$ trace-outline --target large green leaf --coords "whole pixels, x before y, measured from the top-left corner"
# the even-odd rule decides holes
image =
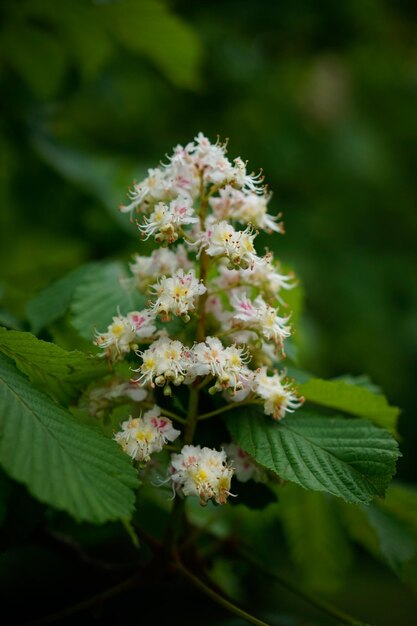
[[[75,290],[79,283],[91,272],[92,276],[99,266],[96,264],[89,264],[80,267],[66,275],[38,293],[27,305],[27,312],[32,331],[36,334],[43,328],[62,317],[69,308]]]
[[[93,340],[95,331],[105,331],[118,311],[123,315],[134,309],[144,306],[146,300],[137,293],[135,289],[129,286],[128,275],[121,263],[114,262],[98,266],[95,272],[89,273],[75,290],[73,301],[71,309],[73,314],[73,325],[82,337],[89,340]]]
[[[340,587],[346,575],[350,562],[351,555],[346,534],[338,518],[338,512],[334,505],[335,501],[332,497],[322,493],[307,491],[289,483],[284,489],[279,489],[279,514],[282,520],[289,546],[292,558],[298,568],[300,574],[309,588],[319,592],[335,591]],[[308,528],[306,533],[306,523]]]
[[[122,45],[133,52],[147,57],[174,83],[183,87],[195,87],[198,83],[198,73],[201,56],[201,47],[197,36],[187,23],[172,13],[164,3],[158,0],[122,0],[114,3],[107,3],[99,8],[96,15],[97,19],[102,19],[112,36],[116,38]]]
[[[417,490],[415,486],[403,484],[396,481],[389,487],[385,498],[376,502],[372,507],[364,507],[369,523],[374,530],[379,540],[379,554],[398,575],[411,584],[417,590]]]
[[[375,557],[387,564],[400,578],[417,588],[417,530],[415,525],[404,520],[396,511],[385,506],[385,501],[376,501],[369,506],[349,506],[339,501],[338,505],[341,510],[341,518],[351,538],[358,543]],[[390,487],[387,493],[387,500],[390,500]]]
[[[373,393],[364,387],[355,385],[341,381],[328,381],[320,379],[312,379],[298,387],[299,393],[304,396],[307,401],[323,406],[341,410],[356,416],[366,418],[395,434],[396,430],[396,423],[400,410],[396,407],[390,406],[383,395]]]
[[[75,421],[72,415],[57,405],[47,396],[35,388],[7,357],[0,355],[0,464],[12,478],[25,484],[33,496],[43,502],[68,513],[79,520],[102,523],[108,520],[131,517],[134,506],[134,488],[138,485],[136,473],[128,458],[114,441],[106,438],[96,430]]]
[[[264,415],[260,407],[252,407],[244,412],[232,411],[225,419],[234,440],[263,466],[276,473],[283,479],[294,482],[307,489],[328,492],[349,502],[364,503],[369,502],[374,496],[383,494],[395,470],[395,462],[399,455],[398,445],[388,432],[377,427],[365,420],[317,416],[300,412],[283,420],[279,423]]]
[[[6,330],[0,327],[0,351],[13,359],[20,370],[27,374],[36,385],[41,387],[59,401],[65,401],[72,395],[76,388],[81,386],[95,378],[105,375],[107,371],[106,364],[79,351],[67,351],[54,344],[40,340],[30,333]]]

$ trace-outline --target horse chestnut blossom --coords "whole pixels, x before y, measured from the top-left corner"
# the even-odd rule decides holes
[[[230,488],[233,469],[227,462],[226,452],[214,450],[207,447],[185,445],[179,454],[173,454],[171,460],[170,471],[174,488],[180,495],[195,495],[199,497],[200,502],[203,506],[211,499],[220,504],[224,504],[230,494]]]
[[[114,317],[112,323],[108,327],[107,332],[101,333],[96,333],[96,345],[104,349],[106,355],[112,360],[119,360],[142,340],[152,337],[156,330],[154,323],[155,317],[155,313],[151,310],[146,309],[140,312],[136,311],[129,312],[127,316],[118,315]]]
[[[190,318],[187,312],[195,310],[195,303],[198,296],[204,294],[207,290],[205,286],[196,278],[194,269],[190,269],[186,274],[183,269],[178,269],[174,275],[170,277],[162,276],[157,283],[151,286],[154,295],[158,296],[153,304],[154,311],[159,314],[168,319],[171,312],[177,316],[181,316],[188,322]]]
[[[153,405],[143,416],[125,419],[114,437],[131,458],[143,465],[167,446],[167,475],[175,493],[182,497],[197,496],[203,505],[210,500],[223,505],[230,495],[232,473],[242,480],[262,480],[263,470],[242,450],[233,443],[219,443],[216,449],[196,444],[199,422],[253,404],[263,408],[263,412],[273,420],[287,419],[302,403],[281,364],[285,356],[284,345],[293,332],[291,314],[285,303],[285,292],[295,286],[294,276],[285,273],[271,251],[256,248],[255,241],[260,230],[271,236],[283,235],[284,229],[280,216],[267,213],[272,194],[264,188],[262,175],[248,172],[246,163],[240,157],[230,160],[227,156],[227,145],[218,140],[214,144],[200,132],[191,143],[177,146],[164,163],[148,171],[146,178],[131,187],[128,204],[120,209],[136,223],[141,238],[155,243],[150,255],[136,254],[130,266],[129,285],[142,295],[145,307],[138,311],[117,311],[106,331],[97,333],[95,342],[119,377],[120,361],[126,360],[132,374],[123,387],[119,381],[120,393],[129,393],[135,408],[134,416]],[[134,400],[132,386],[139,390]],[[178,430],[173,427],[171,419],[177,423]]]
[[[165,443],[172,442],[180,435],[180,431],[175,429],[170,419],[161,415],[161,408],[155,405],[152,409],[146,412],[143,417],[133,418],[131,417],[122,423],[122,430],[115,435],[115,439],[126,453],[138,462],[148,462],[152,453],[161,451]]]

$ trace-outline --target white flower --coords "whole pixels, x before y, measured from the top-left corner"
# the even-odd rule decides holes
[[[230,461],[234,469],[234,474],[239,482],[246,482],[251,479],[257,482],[261,482],[264,478],[264,472],[251,456],[234,443],[233,442],[228,444],[224,444],[224,448]]]
[[[282,223],[276,223],[277,217],[272,216],[267,213],[267,205],[271,196],[263,195],[251,192],[244,192],[230,186],[219,190],[219,196],[210,198],[210,204],[218,219],[228,219],[236,221],[269,231],[283,232]]]
[[[194,345],[191,351],[192,357],[192,363],[191,368],[194,376],[205,376],[210,374],[214,376],[220,376],[222,375],[225,362],[224,347],[221,341],[215,337],[207,337],[205,341]]]
[[[199,497],[200,502],[203,506],[211,499],[220,504],[224,504],[230,494],[230,484],[234,469],[228,465],[225,450],[219,451],[205,447],[187,445],[182,448],[181,453],[172,455],[170,469],[171,478],[177,492],[182,495],[194,495]]]
[[[121,398],[128,398],[136,402],[139,402],[145,399],[147,395],[147,391],[131,381],[124,381],[117,377],[115,377],[105,384],[101,386],[95,387],[88,391],[85,397],[85,403],[82,405],[93,415],[97,415],[109,408],[113,400]]]
[[[246,349],[233,345],[225,348],[226,359],[223,376],[219,378],[219,382],[222,388],[231,388],[235,393],[245,388],[245,382],[249,380],[251,376],[251,371],[245,366],[249,359],[248,353]]]
[[[297,397],[289,385],[282,382],[285,376],[285,372],[268,376],[266,367],[262,367],[255,374],[255,378],[253,387],[256,394],[265,400],[264,406],[264,410],[267,415],[271,415],[275,420],[279,420],[283,418],[286,412],[293,412],[302,405],[303,399]]]
[[[293,276],[283,274],[278,271],[273,263],[272,253],[268,253],[263,257],[259,257],[255,258],[253,265],[246,269],[231,269],[223,263],[219,265],[219,276],[215,279],[215,283],[220,289],[227,290],[242,286],[251,287],[257,287],[267,296],[275,298],[283,304],[283,301],[279,294],[280,291],[294,288],[296,284],[293,280]]]
[[[252,193],[250,194],[245,194],[242,202],[237,213],[236,219],[243,223],[251,224],[255,227],[271,232],[274,231],[279,233],[283,233],[283,227],[281,222],[277,222],[278,217],[267,214],[267,204],[269,200],[269,197]]]
[[[178,245],[175,251],[168,248],[162,247],[152,251],[151,256],[146,256],[134,255],[134,262],[130,265],[130,269],[134,277],[136,285],[140,290],[145,290],[149,284],[153,282],[159,277],[163,275],[170,275],[180,268],[187,269],[191,267],[191,263],[188,257],[185,249],[183,245]]]
[[[133,185],[133,188],[129,191],[129,195],[131,202],[126,206],[121,206],[120,208],[121,212],[125,213],[132,212],[141,205],[145,203],[152,203],[169,199],[171,191],[169,182],[166,178],[164,171],[158,168],[148,170],[148,177],[141,182]]]
[[[253,285],[257,286],[266,294],[277,299],[282,303],[282,299],[278,293],[283,289],[287,290],[294,288],[297,284],[293,280],[293,276],[280,273],[274,266],[273,261],[272,253],[268,253],[265,257],[261,258],[259,263],[256,259],[252,267],[245,270],[240,271],[243,283],[249,285]]]
[[[242,231],[236,231],[232,225],[225,221],[211,223],[200,237],[199,242],[202,248],[206,248],[206,253],[210,256],[226,256],[232,266],[239,267],[245,269],[253,266],[256,261],[261,261],[257,255],[253,242],[256,235],[249,227]]]
[[[184,147],[180,145],[175,147],[172,156],[168,158],[168,163],[158,168],[148,169],[148,175],[143,181],[134,184],[129,193],[130,203],[120,208],[122,212],[131,213],[135,210],[148,212],[158,202],[168,203],[183,193],[193,199],[199,196],[201,179],[205,185],[213,185],[219,188],[227,184],[231,185],[247,192],[262,193],[262,175],[247,174],[245,163],[239,158],[234,159],[233,164],[226,156],[226,143],[217,142],[213,144],[200,132],[193,141]],[[155,223],[155,218],[150,221]]]
[[[191,198],[187,195],[183,195],[177,197],[168,204],[161,202],[157,204],[149,217],[145,217],[143,224],[138,224],[139,229],[145,236],[145,240],[151,236],[155,236],[155,240],[159,243],[163,242],[172,243],[178,238],[178,232],[181,227],[198,222],[199,220],[195,215]]]
[[[209,199],[209,204],[213,210],[214,213],[219,220],[236,219],[234,216],[236,210],[236,206],[238,206],[241,192],[229,185],[219,190],[219,196],[214,196]]]
[[[117,360],[121,358],[132,349],[138,341],[151,338],[156,330],[154,323],[155,315],[152,311],[145,309],[141,311],[134,311],[127,314],[127,316],[118,315],[113,317],[113,322],[108,327],[107,332],[103,333],[96,333],[95,344],[104,349],[104,353],[109,359]]]
[[[174,149],[173,155],[169,159],[170,163],[165,168],[166,177],[170,182],[172,197],[186,192],[192,198],[197,198],[200,188],[200,177],[195,157],[191,154],[195,145],[191,143],[186,146],[177,145]]]
[[[161,408],[156,405],[144,414],[143,417],[135,418],[129,417],[129,419],[123,422],[121,426],[121,431],[115,434],[114,438],[124,451],[133,459],[140,462],[148,462],[152,453],[159,452],[167,442],[172,442],[180,435],[180,431],[175,429],[170,419],[161,415]]]
[[[133,325],[129,319],[121,315],[113,316],[113,321],[108,327],[107,332],[103,333],[96,333],[95,344],[105,350],[105,355],[111,359],[119,359],[124,354],[129,352],[133,343],[134,343],[136,334]]]
[[[262,171],[256,176],[253,171],[251,174],[247,174],[246,165],[240,157],[238,157],[233,160],[234,168],[233,176],[230,182],[240,188],[250,192],[263,193],[263,185],[262,187],[263,180]]]
[[[290,336],[290,328],[285,324],[289,321],[289,317],[283,318],[278,315],[276,309],[265,302],[261,295],[257,296],[253,302],[244,294],[236,290],[231,295],[230,301],[234,309],[233,321],[247,328],[258,331],[261,336],[268,340],[273,340],[277,345],[282,346],[284,339]]]
[[[132,326],[134,330],[136,340],[152,337],[155,332],[156,332],[156,328],[154,323],[155,319],[155,315],[153,311],[148,309],[143,309],[145,310],[129,312],[126,317]]]
[[[195,138],[191,148],[194,161],[198,169],[203,175],[203,179],[206,184],[211,184],[220,185],[224,184],[233,176],[234,170],[232,165],[225,155],[226,153],[226,143],[222,144],[218,141],[213,145],[201,132]]]
[[[162,276],[151,288],[154,294],[157,298],[153,305],[153,310],[167,319],[170,312],[178,316],[182,316],[188,321],[189,319],[188,312],[194,311],[197,297],[206,292],[207,290],[203,283],[196,278],[194,268],[185,273],[180,269],[171,277]]]
[[[189,370],[189,375],[198,376],[204,376],[211,375],[218,380],[212,389],[212,393],[223,389],[230,388],[235,391],[243,388],[243,381],[247,379],[249,370],[246,366],[248,358],[245,350],[234,345],[232,346],[224,347],[221,341],[215,337],[207,337],[205,341],[194,345],[191,351],[191,355],[192,363]]]
[[[179,341],[170,339],[165,336],[155,341],[147,350],[138,353],[142,359],[142,364],[138,369],[132,370],[140,374],[137,380],[143,386],[147,384],[161,386],[171,382],[175,385],[180,385],[184,380],[189,365],[190,357],[190,351]]]
[[[232,180],[234,176],[234,167],[227,158],[219,153],[220,154],[211,154],[209,159],[206,159],[206,164],[204,172],[204,182],[219,186],[223,185]],[[211,147],[215,149],[215,146]]]

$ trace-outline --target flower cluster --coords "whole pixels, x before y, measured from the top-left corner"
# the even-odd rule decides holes
[[[231,466],[227,464],[227,458],[225,450],[219,451],[205,447],[190,445],[185,445],[179,454],[173,454],[171,459],[170,472],[175,490],[182,495],[197,495],[204,506],[210,498],[219,504],[224,504],[230,494],[230,487],[233,470]]]
[[[181,268],[184,270],[192,267],[191,261],[189,260],[184,246],[178,245],[175,252],[167,248],[158,248],[152,252],[150,256],[146,256],[134,255],[134,261],[130,266],[130,270],[133,275],[133,283],[139,290],[143,292],[157,279],[163,276],[168,276],[174,273]]]
[[[126,453],[133,459],[140,462],[148,462],[152,453],[161,451],[165,443],[174,441],[180,435],[180,431],[175,429],[172,424],[171,420],[166,417],[161,416],[161,409],[156,405],[141,417],[135,418],[130,417],[121,424],[121,430],[115,435],[115,439]]]
[[[132,277],[128,284],[147,296],[147,308],[122,315],[119,311],[105,332],[97,333],[95,342],[114,367],[130,353],[133,374],[128,386],[136,386],[138,395],[130,400],[141,403],[143,394],[155,401],[172,402],[168,415],[175,415],[171,409],[184,406],[184,393],[175,389],[185,385],[190,391],[190,407],[177,416],[179,424],[187,423],[182,433],[184,447],[172,456],[168,473],[177,494],[197,495],[203,504],[210,500],[223,504],[230,493],[230,482],[233,472],[243,480],[260,480],[262,473],[259,466],[233,444],[228,444],[220,451],[193,445],[200,415],[207,417],[231,409],[240,403],[263,405],[264,413],[279,421],[300,406],[302,402],[279,364],[285,357],[284,345],[293,332],[291,314],[286,307],[283,293],[296,285],[292,275],[285,274],[271,252],[260,253],[254,245],[258,230],[283,235],[284,229],[280,217],[267,213],[272,194],[266,191],[261,174],[248,173],[245,163],[239,158],[228,160],[225,142],[212,143],[201,133],[185,146],[177,146],[164,164],[149,170],[146,178],[132,187],[128,205],[121,208],[122,212],[136,214],[136,222],[141,238],[155,241],[155,248],[149,256],[136,255],[130,266]],[[168,441],[173,442],[179,435],[168,419],[164,430],[151,420],[157,417],[157,407],[138,418],[129,418],[114,437],[134,460],[145,462]],[[218,402],[210,398],[219,393]],[[232,460],[227,463],[226,450]]]
[[[156,299],[152,307],[155,313],[162,315],[164,318],[169,319],[169,314],[172,313],[177,316],[182,316],[186,322],[190,320],[188,312],[195,310],[195,303],[198,296],[204,294],[207,290],[205,286],[196,278],[194,269],[190,269],[186,274],[183,269],[178,269],[174,275],[169,277],[163,276],[151,288]]]
[[[168,164],[159,168],[149,169],[147,177],[141,182],[134,185],[130,192],[130,203],[126,206],[121,207],[121,212],[144,211],[152,210],[160,202],[166,203],[179,198],[188,198],[192,201],[196,200],[200,194],[202,185],[207,186],[216,186],[219,190],[226,185],[239,188],[248,194],[261,192],[262,176],[247,175],[245,163],[238,157],[231,163],[226,156],[226,145],[219,142],[213,144],[200,132],[195,140],[184,147],[180,145],[176,146]]]
[[[96,338],[95,342],[100,348],[104,349],[106,356],[114,360],[120,359],[134,347],[139,343],[149,340],[154,335],[156,328],[154,323],[155,319],[155,315],[152,310],[146,310],[140,311],[133,311],[124,316],[120,314],[114,317],[112,322],[108,327],[107,332],[101,333],[96,333]]]

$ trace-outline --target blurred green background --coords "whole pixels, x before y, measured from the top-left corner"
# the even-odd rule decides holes
[[[249,168],[262,169],[273,193],[272,211],[283,211],[287,234],[273,246],[277,257],[295,269],[305,288],[305,314],[298,330],[300,341],[299,366],[323,377],[365,373],[384,390],[390,401],[403,409],[399,427],[404,456],[399,465],[399,478],[414,483],[417,479],[414,451],[417,439],[417,425],[414,412],[417,365],[417,209],[417,87],[416,4],[408,0],[294,1],[214,0],[207,2],[136,0],[104,1],[74,0],[4,0],[0,2],[1,161],[0,178],[0,324],[27,330],[26,303],[41,287],[87,260],[108,257],[128,258],[140,245],[136,229],[116,211],[133,179],[138,179],[177,143],[186,143],[200,130],[210,137],[230,138],[229,155],[249,159]],[[267,236],[261,243],[271,246]]]

